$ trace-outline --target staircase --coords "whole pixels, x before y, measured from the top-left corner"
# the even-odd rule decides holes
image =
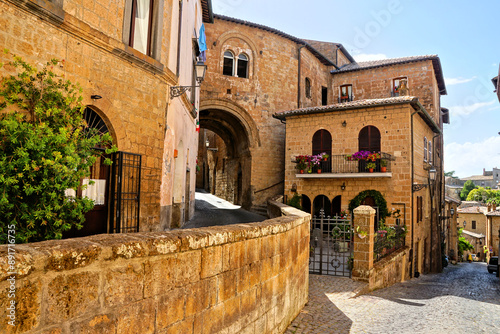
[[[268,217],[267,212],[267,205],[263,205],[263,204],[261,205],[253,205],[249,211],[263,216],[266,217]]]

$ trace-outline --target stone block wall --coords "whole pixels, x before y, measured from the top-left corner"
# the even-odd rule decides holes
[[[306,302],[308,294],[309,214],[300,216],[281,217],[258,223],[164,232],[104,235],[15,246],[15,275],[8,264],[8,245],[0,245],[0,333],[184,333],[279,333],[284,331]],[[11,301],[15,301],[15,326],[8,325],[8,311]]]

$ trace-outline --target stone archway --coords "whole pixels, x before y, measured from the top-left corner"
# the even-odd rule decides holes
[[[199,143],[199,148],[204,148],[199,153],[199,160],[204,160],[203,155],[209,154],[216,163],[204,165],[210,168],[216,168],[216,170],[207,170],[208,174],[213,176],[215,183],[213,187],[217,189],[217,195],[246,209],[250,209],[252,205],[252,193],[251,182],[252,160],[251,148],[259,145],[258,140],[257,129],[253,121],[244,109],[227,101],[204,101],[200,107],[200,129],[205,129],[215,133],[222,143],[217,144],[217,140],[213,140],[207,148],[204,142]],[[205,141],[204,136],[200,136],[200,141]]]

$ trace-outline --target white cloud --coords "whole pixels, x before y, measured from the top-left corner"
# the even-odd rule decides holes
[[[483,167],[487,170],[492,170],[493,167],[500,167],[500,136],[488,138],[480,142],[476,142],[474,143],[468,142],[461,144],[455,142],[444,145],[444,166],[445,171],[455,171],[455,175],[456,175],[462,178],[474,175],[482,175]]]
[[[357,62],[371,61],[376,60],[388,59],[387,55],[383,54],[366,54],[360,53],[362,54],[353,55],[353,56]]]
[[[477,110],[494,104],[497,101],[494,100],[487,102],[479,102],[475,103],[465,106],[454,106],[449,108],[451,114],[455,116],[465,116],[473,113]]]
[[[445,82],[447,86],[459,84],[470,82],[476,78],[476,76],[475,76],[471,78],[464,78],[460,77],[456,78],[445,78]]]

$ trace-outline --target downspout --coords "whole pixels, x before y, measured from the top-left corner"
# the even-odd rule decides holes
[[[182,24],[183,4],[183,0],[179,0],[179,7],[180,5],[179,12],[179,16],[178,33],[178,37],[177,56],[176,75],[178,78],[180,74],[180,68],[181,48],[181,42]]]
[[[301,53],[301,49],[305,47],[305,45],[300,45],[298,49],[298,82],[297,101],[297,109],[300,109],[301,95]]]
[[[412,207],[411,214],[411,242],[410,255],[411,259],[410,270],[410,278],[413,278],[414,272],[414,223],[415,225],[414,218],[414,208],[415,210],[414,201],[414,194],[413,190],[414,178],[414,131],[413,116],[419,112],[417,110],[411,114],[411,186],[411,209]]]

